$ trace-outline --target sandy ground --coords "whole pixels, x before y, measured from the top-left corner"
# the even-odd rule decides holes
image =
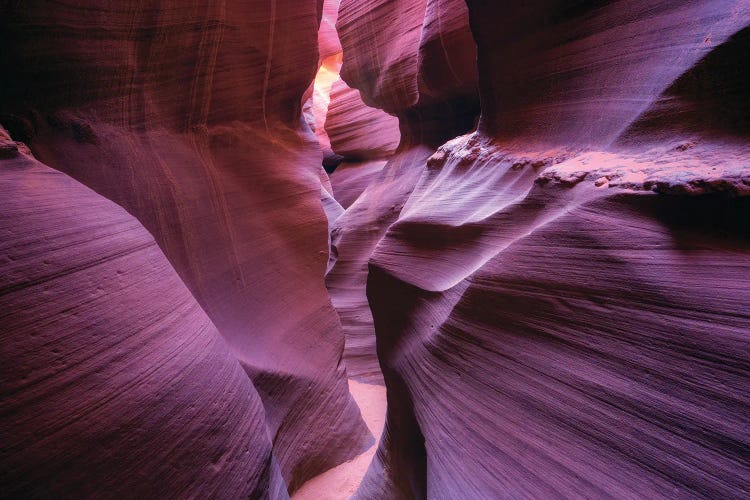
[[[362,454],[350,461],[344,463],[312,479],[306,483],[292,496],[292,500],[334,500],[347,499],[353,495],[360,483],[375,453],[378,441],[384,426],[386,406],[386,393],[385,386],[364,384],[349,379],[349,390],[360,408],[363,418],[371,432],[376,438],[376,444]]]

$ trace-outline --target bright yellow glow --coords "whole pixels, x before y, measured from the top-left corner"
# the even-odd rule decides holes
[[[343,56],[342,52],[335,55],[327,57],[322,63],[315,78],[313,92],[312,103],[313,117],[315,124],[316,135],[321,146],[325,150],[330,150],[331,146],[330,141],[324,127],[327,113],[330,102],[330,94],[332,86],[339,77]]]

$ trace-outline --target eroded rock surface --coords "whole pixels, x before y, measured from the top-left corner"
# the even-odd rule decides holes
[[[370,248],[367,291],[377,334],[377,351],[388,392],[388,418],[380,449],[357,495],[361,498],[611,496],[619,497],[744,496],[748,490],[748,402],[742,389],[748,382],[749,311],[750,238],[748,194],[750,150],[745,118],[747,70],[740,70],[750,11],[749,2],[593,2],[585,5],[550,1],[519,5],[469,1],[471,25],[477,43],[482,114],[477,132],[452,139],[426,157],[412,158],[372,182],[339,220],[339,272],[352,265],[342,248],[360,256]],[[387,110],[415,106],[422,94],[393,75],[414,74],[412,59],[379,57],[386,62],[378,70],[366,69],[374,61],[364,58],[361,74],[380,74],[390,88],[362,92]],[[401,112],[402,130],[429,129],[403,125],[412,116]],[[394,213],[379,209],[386,198]],[[357,285],[352,279],[348,293],[354,298]],[[368,205],[368,193],[382,195]]]
[[[750,305],[746,290],[750,256],[747,197],[664,195],[641,189],[597,183],[598,173],[571,183],[549,180],[549,172],[562,172],[573,162],[580,169],[582,160],[538,153],[531,157],[549,159],[535,164],[516,154],[500,154],[466,138],[452,145],[446,158],[433,160],[371,259],[368,292],[378,336],[378,350],[388,390],[389,417],[379,456],[385,465],[374,464],[360,492],[362,496],[482,496],[502,494],[538,496],[582,494],[624,496],[735,496],[746,490],[747,399],[743,396],[750,366],[745,362],[750,318],[744,313]],[[738,182],[747,189],[750,177],[745,166]],[[467,162],[467,154],[479,147],[478,157]],[[611,166],[613,158],[598,158]]]
[[[381,110],[367,106],[362,100],[359,91],[351,88],[342,80],[337,80],[332,87],[325,125],[327,134],[330,139],[333,152],[340,157],[342,162],[330,176],[336,198],[347,209],[362,193],[397,150],[401,137],[398,118],[390,115]]]
[[[0,5],[0,108],[0,182],[0,312],[4,375],[0,408],[0,482],[9,495],[283,497],[320,472],[353,477],[333,467],[362,454],[373,442],[347,389],[346,377],[387,386],[388,411],[383,435],[357,498],[673,497],[744,498],[750,493],[750,362],[750,167],[749,0],[650,1],[642,0],[492,2],[481,0],[214,1],[162,2],[147,5],[29,2]],[[314,73],[330,65],[329,87],[316,102]],[[344,161],[330,179],[324,170]]]
[[[469,21],[465,3],[460,0],[341,0],[337,29],[346,58],[342,68],[342,78],[352,87],[360,90],[364,102],[401,118],[402,131],[410,142],[428,142],[437,144],[471,128],[478,110],[475,47],[469,28]]]
[[[352,203],[334,225],[331,237],[338,263],[326,277],[332,300],[340,315],[346,336],[346,358],[350,375],[375,382],[381,379],[375,348],[375,336],[365,290],[368,261],[376,245],[392,222],[396,220],[403,204],[420,176],[420,167],[440,143],[472,128],[478,114],[477,77],[475,62],[475,46],[471,40],[465,3],[456,1],[383,1],[342,0],[337,27],[345,55],[341,77],[349,85],[359,91],[364,104],[382,109],[398,118],[401,135],[399,150],[383,165],[367,164],[368,172],[346,169],[333,174],[334,191],[344,204]],[[440,68],[451,68],[449,73],[441,72]],[[363,181],[370,184],[360,192]]]
[[[276,459],[291,491],[308,478],[365,450],[373,440],[348,392],[345,369],[340,362],[344,342],[341,327],[323,284],[328,258],[328,223],[321,204],[320,148],[300,119],[301,97],[314,76],[318,57],[316,43],[323,2],[256,2],[197,0],[189,2],[156,2],[146,5],[93,2],[4,4],[2,8],[2,67],[1,83],[0,120],[15,139],[26,141],[41,161],[69,175],[125,208],[147,228],[254,382],[263,401]]]
[[[75,181],[20,152],[11,159],[0,160],[0,262],[0,348],[2,380],[0,387],[0,490],[8,497],[170,497],[180,495],[207,497],[285,497],[286,487],[274,458],[261,398],[206,314],[191,295],[146,229],[126,211]]]
[[[355,161],[371,160],[387,158],[395,152],[399,144],[400,138],[398,119],[378,109],[369,107],[362,102],[359,91],[351,88],[342,80],[338,80],[332,84],[329,107],[326,114],[325,129],[331,141],[331,146],[334,152],[350,162]]]

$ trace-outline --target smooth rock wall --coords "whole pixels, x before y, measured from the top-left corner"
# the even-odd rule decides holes
[[[541,0],[508,5],[477,0],[468,0],[472,30],[477,41],[482,103],[481,130],[492,136],[545,144],[590,147],[609,147],[672,83],[704,57],[750,23],[750,5],[747,0],[707,0],[688,2],[673,0],[648,1],[644,0],[577,2]]]
[[[0,394],[0,490],[8,497],[82,497],[115,498],[193,496],[223,498],[284,498],[287,490],[273,455],[261,398],[211,321],[189,292],[146,229],[126,211],[63,174],[37,162],[23,145],[13,154],[6,135],[5,153],[0,161],[0,298],[0,354],[2,358]]]
[[[3,68],[14,68],[0,76],[4,90],[0,102],[0,120],[17,140],[27,141],[38,159],[78,180],[127,209],[150,231],[175,269],[221,333],[261,394],[274,444],[274,454],[290,489],[367,448],[372,440],[347,389],[346,372],[340,360],[344,344],[341,326],[323,284],[328,260],[328,223],[321,202],[320,149],[300,118],[302,95],[314,76],[318,57],[316,43],[323,2],[228,2],[194,0],[190,2],[154,2],[150,4],[86,2],[66,4],[37,1],[2,6]]]
[[[357,495],[362,498],[441,498],[514,496],[737,497],[747,493],[748,402],[741,388],[748,383],[748,276],[750,231],[746,196],[750,191],[745,50],[750,4],[746,1],[702,2],[588,2],[534,1],[516,5],[479,1],[467,1],[477,51],[482,113],[477,132],[453,139],[461,118],[446,105],[432,107],[427,84],[429,69],[448,67],[423,56],[427,25],[418,20],[433,2],[386,3],[366,14],[363,2],[342,2],[339,31],[346,54],[342,76],[361,91],[365,101],[400,116],[403,151],[418,143],[426,144],[420,155],[397,154],[337,221],[332,239],[339,259],[327,278],[349,339],[367,339],[368,312],[360,291],[367,261],[367,295],[377,334],[377,354],[388,391],[388,417],[380,448]],[[471,59],[466,46],[455,41],[446,61]],[[365,21],[384,26],[374,33],[354,29]],[[452,139],[435,149],[437,138]]]
[[[368,381],[382,381],[375,349],[374,330],[365,292],[368,260],[378,242],[398,214],[421,173],[421,167],[437,146],[446,140],[471,129],[479,115],[475,47],[469,28],[468,10],[463,2],[442,0],[416,1],[410,0],[386,1],[341,0],[337,28],[345,56],[341,76],[348,85],[358,90],[364,103],[398,117],[401,136],[399,148],[384,166],[368,163],[364,171],[346,168],[332,175],[334,193],[349,209],[333,224],[332,241],[336,264],[326,278],[332,300],[340,315],[347,340],[345,355],[348,369],[353,376]],[[371,143],[363,138],[353,138],[352,143]]]
[[[750,158],[750,149],[712,159],[722,165],[713,182],[705,171],[681,172],[693,151],[670,152],[637,160],[594,152],[570,158],[548,152],[511,153],[503,145],[474,135],[451,141],[431,158],[399,216],[378,244],[370,260],[367,291],[377,333],[377,351],[388,391],[388,418],[378,454],[359,491],[359,498],[438,498],[502,496],[737,497],[747,491],[748,400],[744,395],[750,372],[746,357],[750,344],[750,298],[746,292],[750,270],[750,174],[743,160]],[[624,172],[606,169],[621,162],[628,164]],[[673,187],[667,191],[658,190],[660,183]]]

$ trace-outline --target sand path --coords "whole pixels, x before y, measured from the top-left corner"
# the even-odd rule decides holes
[[[360,409],[364,420],[372,433],[376,438],[376,444],[362,454],[353,459],[325,472],[307,482],[292,496],[292,500],[336,500],[347,499],[353,495],[360,483],[374,455],[384,425],[386,406],[386,393],[385,386],[364,384],[349,379],[349,389]]]

